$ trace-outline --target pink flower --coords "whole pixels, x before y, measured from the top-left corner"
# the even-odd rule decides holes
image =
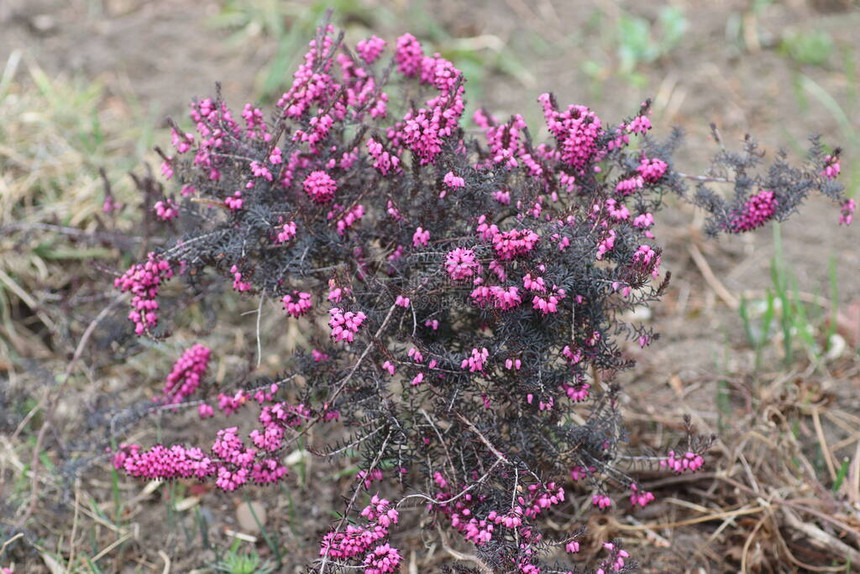
[[[614,248],[616,234],[615,230],[610,229],[608,233],[598,245],[596,256],[596,260],[602,260],[604,255],[609,252]]]
[[[478,372],[483,371],[483,367],[489,356],[489,351],[485,348],[480,349],[475,348],[471,350],[471,355],[462,361],[461,366],[462,370],[467,368],[471,372]]]
[[[571,401],[578,402],[584,401],[589,396],[590,385],[584,382],[574,386],[564,385],[563,387],[567,396]]]
[[[297,318],[302,316],[309,312],[312,308],[311,293],[294,291],[292,294],[283,295],[282,301],[285,311],[291,316]]]
[[[665,459],[660,461],[660,465],[668,468],[680,474],[687,471],[694,472],[704,465],[704,459],[699,455],[692,452],[688,452],[681,457],[677,457],[674,451],[670,451]]]
[[[239,210],[243,207],[244,201],[242,198],[242,193],[240,190],[236,190],[232,196],[225,198],[224,203],[230,210],[235,211]]]
[[[320,203],[325,203],[331,201],[334,197],[337,187],[336,182],[326,172],[317,170],[310,173],[303,182],[303,187],[308,196],[315,202]]]
[[[841,168],[838,155],[827,155],[824,159],[824,167],[821,174],[825,179],[835,179],[840,174]]]
[[[395,365],[390,362],[391,361],[386,360],[381,367],[385,370],[391,375],[393,376],[395,373],[396,369]]]
[[[172,158],[168,158],[162,162],[161,169],[162,174],[166,179],[170,179],[173,177],[174,173],[172,162]]]
[[[329,325],[332,329],[331,334],[332,339],[349,343],[354,342],[354,335],[357,334],[361,326],[366,319],[366,315],[360,311],[356,313],[350,312],[346,312],[339,308],[334,308],[329,311],[331,316],[329,321]]]
[[[192,133],[187,133],[180,134],[175,128],[171,128],[171,142],[178,154],[182,154],[190,150],[194,142],[194,137]]]
[[[427,246],[429,242],[430,237],[430,233],[419,226],[416,230],[414,234],[412,239],[414,247]]]
[[[518,256],[524,255],[530,252],[535,246],[540,238],[535,232],[529,229],[516,229],[501,233],[497,232],[492,235],[491,241],[495,250],[498,255],[500,260],[510,260]]]
[[[472,278],[481,272],[482,268],[474,251],[470,249],[460,248],[447,252],[445,265],[448,273],[452,280],[458,281]]]
[[[634,219],[633,224],[636,227],[646,229],[654,225],[655,221],[654,216],[650,213],[646,213],[639,215]]]
[[[615,200],[610,198],[606,200],[606,208],[611,218],[616,221],[623,221],[628,219],[630,214],[628,208],[624,205],[619,203]]]
[[[203,345],[197,344],[190,348],[176,361],[171,372],[167,377],[163,391],[163,402],[167,404],[177,404],[192,394],[197,389],[208,366],[211,354],[211,350]]]
[[[359,41],[356,45],[356,52],[366,63],[370,64],[377,60],[386,46],[386,42],[382,39],[374,35],[369,38]]]
[[[278,234],[276,239],[276,243],[285,243],[289,241],[295,237],[297,232],[297,227],[295,221],[291,221],[284,224],[281,230]]]
[[[446,185],[452,189],[461,188],[465,186],[465,182],[464,178],[455,175],[453,172],[449,171],[445,175],[443,180]]]
[[[522,363],[519,358],[514,359],[508,358],[505,362],[505,368],[509,370],[515,369],[520,370]]]
[[[628,131],[632,133],[643,134],[652,128],[652,124],[650,120],[647,116],[643,115],[639,115],[632,120],[628,126]]]
[[[600,494],[594,494],[592,501],[593,505],[597,507],[602,510],[608,508],[612,505],[612,500],[608,496]]]
[[[581,172],[591,163],[599,161],[605,153],[599,147],[599,141],[604,132],[599,117],[586,106],[569,106],[565,112],[559,112],[551,96],[545,93],[539,96],[538,100],[542,105],[547,126],[558,142],[558,155],[560,160],[575,168]]]
[[[170,198],[165,200],[156,202],[153,208],[158,218],[164,221],[170,221],[178,216],[178,207]]]
[[[631,503],[634,507],[638,504],[639,506],[644,507],[649,503],[655,499],[653,493],[639,490],[639,489],[635,483],[630,485],[632,493],[630,499]]]
[[[384,176],[391,172],[400,173],[400,158],[384,150],[383,145],[372,138],[369,138],[366,144],[369,152],[374,159],[373,167],[378,170],[380,174]]]
[[[251,284],[245,281],[242,281],[243,275],[239,270],[238,265],[233,265],[230,270],[230,272],[233,276],[234,279],[233,284],[233,289],[241,293],[249,290],[252,288]]]
[[[135,324],[135,334],[140,335],[157,324],[157,316],[156,311],[160,308],[156,300],[161,284],[174,276],[170,264],[152,252],[148,255],[148,261],[143,264],[136,264],[126,271],[124,275],[114,281],[114,285],[123,292],[131,292],[133,296],[131,302],[132,310],[127,317]]]
[[[330,357],[325,353],[317,349],[312,349],[311,355],[314,362],[323,362],[327,361]]]
[[[856,204],[854,199],[846,199],[841,206],[841,212],[839,220],[839,223],[846,226],[851,224],[853,220],[853,215],[856,208]]]
[[[661,258],[651,246],[643,244],[639,246],[633,256],[634,263],[638,265],[647,272],[650,272],[653,277],[657,277],[659,271],[659,267],[661,263]]]
[[[269,169],[257,161],[253,161],[250,163],[250,167],[252,174],[256,177],[260,177],[268,181],[273,181],[273,176]]]
[[[616,186],[616,190],[620,195],[625,196],[630,194],[643,187],[644,183],[644,178],[640,175],[636,176],[619,181]]]
[[[363,205],[358,204],[345,214],[343,218],[339,219],[336,224],[338,234],[342,236],[346,234],[346,231],[356,223],[361,220],[365,213]]]
[[[774,192],[767,190],[762,190],[753,196],[741,207],[729,215],[728,230],[734,233],[747,232],[762,226],[776,214],[777,201]]]
[[[363,563],[365,567],[364,574],[386,574],[398,572],[400,563],[402,558],[397,550],[386,543],[376,547],[372,551],[366,555]]]
[[[423,58],[423,51],[421,45],[413,35],[407,33],[399,37],[397,40],[395,52],[395,60],[399,72],[407,77],[413,77],[417,75],[421,68],[421,62]]]
[[[637,169],[638,172],[646,182],[653,183],[657,182],[665,173],[668,167],[669,166],[665,162],[658,158],[647,158],[643,156]]]
[[[542,312],[544,315],[558,312],[558,304],[565,298],[566,294],[565,290],[554,285],[551,291],[545,295],[535,295],[532,300],[533,308]]]

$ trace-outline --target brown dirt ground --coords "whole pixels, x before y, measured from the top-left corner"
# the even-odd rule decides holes
[[[792,84],[798,73],[806,74],[826,90],[847,112],[857,134],[857,86],[852,84],[860,54],[860,8],[850,2],[788,0],[771,4],[755,18],[748,2],[679,0],[672,4],[684,8],[690,27],[680,46],[655,63],[640,67],[646,83],[640,88],[611,72],[617,61],[603,33],[623,11],[654,18],[658,3],[565,0],[398,1],[383,6],[403,21],[410,21],[410,12],[422,7],[454,38],[488,35],[500,38],[531,74],[518,79],[492,69],[485,80],[482,103],[500,115],[524,109],[535,118],[537,94],[551,89],[562,103],[588,103],[607,119],[631,113],[648,95],[655,98],[655,126],[680,125],[688,132],[690,152],[679,161],[700,170],[712,148],[707,138],[709,121],[717,122],[727,141],[737,141],[749,130],[772,151],[780,145],[794,152],[810,131],[824,134],[829,142],[843,139],[846,129],[812,96],[804,108]],[[750,437],[740,428],[721,429],[715,404],[720,381],[726,381],[734,421],[768,433],[780,417],[766,414],[768,405],[785,415],[787,396],[797,392],[839,402],[843,411],[860,413],[860,379],[856,362],[847,357],[816,371],[799,368],[780,375],[776,359],[771,360],[772,371],[759,375],[774,392],[764,393],[751,375],[751,358],[737,312],[728,310],[689,253],[695,244],[725,289],[732,295],[768,288],[773,241],[769,231],[711,242],[700,242],[693,211],[677,210],[661,219],[666,266],[674,272],[672,288],[651,319],[664,336],[648,353],[638,353],[639,367],[627,377],[633,442],[656,426],[676,432],[681,413],[692,413],[701,431],[724,432],[723,446],[714,450],[727,476],[747,476],[733,472]],[[19,48],[51,74],[78,75],[103,81],[112,94],[135,100],[154,117],[182,113],[190,97],[209,94],[215,81],[222,82],[227,100],[237,106],[253,96],[254,79],[274,50],[263,37],[236,48],[223,41],[223,33],[206,26],[206,17],[218,11],[218,2],[185,0],[6,0],[0,4],[0,61]],[[796,572],[792,564],[768,565],[764,533],[772,525],[727,521],[719,533],[720,519],[644,534],[619,515],[601,527],[630,539],[629,546],[648,572],[739,572],[741,550],[754,526],[759,534],[749,548],[748,571]],[[829,297],[828,264],[833,257],[839,269],[839,309],[860,301],[860,238],[857,229],[838,228],[833,206],[815,199],[797,220],[782,227],[785,256],[802,292]],[[188,542],[178,526],[194,522],[187,515],[174,517],[175,529],[166,532],[163,490],[142,503],[131,518],[139,527],[135,543],[109,564],[127,571],[162,570],[158,550],[166,550],[177,573],[199,566],[212,555],[197,554],[200,541]],[[332,470],[311,469],[308,474],[328,491],[294,485],[279,496],[254,492],[268,503],[270,519],[288,553],[301,556],[330,516],[345,481],[318,480]],[[641,522],[684,520],[699,515],[684,506],[694,504],[712,511],[731,494],[740,507],[744,489],[729,491],[705,480],[662,491],[669,500],[636,517]],[[839,48],[828,66],[800,66],[774,48],[786,30],[829,32]],[[241,499],[201,491],[200,511],[211,516],[212,539],[224,540],[223,530],[236,527],[232,509]],[[834,556],[807,542],[796,528],[779,521],[779,530],[797,556],[817,566],[828,566]],[[807,410],[798,423],[806,445],[816,443]],[[596,78],[583,73],[582,62],[592,60],[607,68],[604,76]],[[766,466],[764,446],[748,447],[750,464]],[[757,33],[734,37],[728,31],[737,17]],[[393,36],[407,30],[389,21],[378,33]],[[825,421],[825,432],[844,439],[854,421],[841,431]],[[853,452],[857,437],[835,453],[839,460]],[[103,470],[83,479],[97,485],[108,478]],[[845,164],[856,163],[860,148],[847,149]],[[140,491],[139,485],[126,484],[122,491],[131,497]],[[596,13],[604,14],[605,28],[593,27]],[[24,572],[37,572],[41,567],[35,559]],[[750,488],[774,493],[742,480]],[[666,540],[672,548],[656,550]]]

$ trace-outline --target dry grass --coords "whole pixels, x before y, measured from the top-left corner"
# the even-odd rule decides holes
[[[22,62],[19,51],[8,59],[0,81],[0,354],[0,368],[14,381],[20,359],[44,359],[72,350],[86,325],[70,306],[77,307],[76,296],[93,298],[84,286],[104,272],[99,271],[100,264],[107,266],[118,259],[121,249],[134,251],[135,238],[118,236],[132,230],[131,210],[112,218],[101,211],[105,198],[105,183],[98,170],[104,167],[118,202],[134,205],[139,202],[125,171],[139,166],[141,145],[148,146],[129,107],[116,97],[108,97],[100,82],[48,78],[35,61]]]

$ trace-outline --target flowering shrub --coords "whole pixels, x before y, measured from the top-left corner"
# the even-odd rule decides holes
[[[560,107],[550,93],[539,96],[550,139],[537,143],[520,115],[502,121],[482,110],[473,118],[485,137],[470,137],[462,128],[464,77],[451,62],[425,51],[409,33],[396,40],[390,65],[381,61],[387,44],[375,36],[348,50],[328,26],[320,31],[270,118],[249,103],[237,119],[220,98],[195,101],[190,108],[195,134],[173,126],[174,156],[168,156],[161,172],[180,181],[183,203],[156,205],[157,215],[193,230],[127,271],[115,284],[134,295],[129,317],[139,335],[161,336],[159,286],[173,277],[200,285],[211,268],[238,292],[281,302],[284,322],[300,320],[314,346],[284,358],[281,374],[198,406],[202,418],[257,406],[259,426],[243,438],[235,427],[221,429],[210,447],[124,445],[115,455],[115,465],[135,477],[211,479],[227,492],[249,483],[274,483],[289,475],[283,457],[312,426],[342,423],[353,435],[332,451],[358,451],[361,468],[343,518],[321,539],[318,569],[350,565],[371,573],[398,572],[402,554],[390,541],[403,508],[423,504],[436,522],[475,545],[476,556],[495,572],[569,572],[572,565],[547,566],[547,556],[578,553],[578,533],[552,539],[545,521],[559,505],[586,488],[596,509],[611,508],[618,487],[630,489],[630,506],[644,506],[655,499],[624,472],[624,463],[648,461],[680,474],[701,468],[709,440],[690,436],[686,448],[651,457],[631,457],[622,452],[623,433],[615,375],[633,364],[624,354],[626,340],[645,348],[657,338],[648,328],[623,321],[624,312],[657,301],[669,281],[652,228],[667,193],[706,209],[710,234],[745,232],[789,216],[814,189],[839,203],[842,223],[850,223],[855,204],[841,195],[838,150],[828,155],[815,139],[803,167],[790,166],[781,154],[763,174],[753,172],[764,157],[750,138],[741,152],[720,151],[707,175],[692,178],[675,171],[673,153],[681,141],[676,131],[664,142],[651,137],[648,101],[632,117],[611,125],[586,106]],[[193,395],[205,373],[211,351],[199,344],[183,355],[167,379],[163,399],[172,405]],[[631,567],[617,541],[606,541],[596,572],[619,572]],[[372,487],[384,489],[393,502],[374,495],[353,523],[359,499]],[[731,184],[732,194],[725,198],[709,187],[714,182]]]

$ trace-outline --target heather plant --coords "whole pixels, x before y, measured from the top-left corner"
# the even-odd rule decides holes
[[[124,445],[113,455],[116,467],[138,479],[206,479],[225,491],[286,479],[285,454],[307,441],[316,426],[311,452],[355,457],[360,468],[339,519],[320,538],[316,572],[352,567],[373,574],[399,571],[405,551],[394,542],[405,512],[428,512],[434,524],[472,544],[480,572],[576,572],[583,529],[560,534],[547,525],[554,512],[585,495],[598,513],[619,503],[617,493],[626,489],[630,507],[645,506],[655,498],[632,479],[629,469],[649,465],[679,474],[701,469],[711,437],[697,437],[687,420],[688,437],[671,451],[632,453],[626,450],[617,373],[633,366],[627,348],[651,346],[658,334],[625,319],[631,310],[657,302],[669,282],[654,233],[655,216],[669,194],[706,210],[709,234],[746,232],[790,216],[815,189],[839,204],[841,223],[849,224],[855,207],[835,180],[840,171],[839,150],[828,153],[816,138],[799,167],[780,154],[762,171],[764,155],[750,137],[739,152],[720,147],[707,174],[693,177],[675,170],[673,155],[682,140],[678,130],[662,141],[651,136],[648,101],[627,119],[611,125],[585,105],[560,107],[551,94],[540,95],[548,138],[537,142],[520,114],[502,120],[481,109],[473,117],[481,138],[463,128],[465,78],[450,61],[426,53],[417,39],[406,33],[391,48],[374,36],[349,49],[329,25],[318,32],[293,80],[270,114],[248,103],[237,116],[220,97],[192,102],[190,132],[172,122],[173,152],[164,154],[163,175],[178,182],[179,198],[165,196],[153,209],[176,236],[116,280],[116,287],[132,294],[129,319],[137,335],[159,339],[169,336],[170,317],[162,313],[163,284],[182,280],[187,291],[212,297],[225,290],[278,302],[284,322],[298,321],[309,346],[283,358],[280,373],[220,392],[199,395],[213,351],[202,342],[188,349],[171,371],[154,408],[175,408],[194,399],[200,417],[233,417],[253,409],[258,425],[247,436],[227,422],[209,445]],[[593,572],[627,572],[633,565],[617,540],[605,540]]]

